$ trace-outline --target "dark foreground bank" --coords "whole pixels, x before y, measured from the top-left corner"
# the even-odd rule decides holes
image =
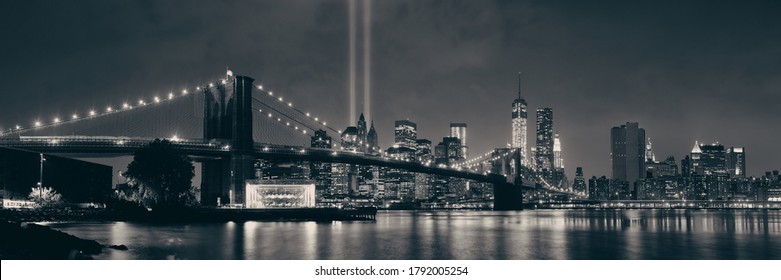
[[[91,255],[100,254],[104,246],[95,241],[82,239],[50,228],[48,227],[30,223],[20,223],[2,222],[0,225],[0,234],[2,234],[2,238],[0,238],[0,259],[54,260],[71,259],[92,259]]]

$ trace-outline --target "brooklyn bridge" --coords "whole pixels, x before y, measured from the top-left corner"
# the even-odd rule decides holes
[[[264,87],[249,76],[235,76],[231,74],[175,93],[124,103],[117,107],[108,106],[103,110],[94,110],[64,118],[57,117],[47,122],[37,121],[26,127],[18,125],[2,131],[0,146],[71,157],[116,157],[129,155],[155,139],[169,139],[179,152],[201,163],[201,204],[214,206],[220,201],[241,204],[245,201],[244,185],[248,180],[255,179],[254,165],[258,160],[281,161],[299,161],[384,167],[411,172],[465,179],[493,185],[494,208],[501,210],[521,209],[525,192],[539,191],[576,197],[580,195],[552,185],[538,172],[521,164],[521,154],[514,148],[500,157],[489,157],[490,152],[479,157],[452,164],[443,164],[399,158],[382,152],[370,153],[352,149],[307,147],[307,140],[320,130],[340,134],[342,133],[312,113],[294,106],[292,102]],[[496,173],[480,169],[481,164],[497,164],[498,160],[509,166],[509,172]]]

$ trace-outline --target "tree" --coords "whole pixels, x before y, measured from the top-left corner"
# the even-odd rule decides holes
[[[192,196],[192,179],[194,175],[194,167],[190,158],[179,153],[170,141],[166,140],[155,139],[154,141],[136,151],[133,159],[124,175],[130,179],[129,183],[137,189],[137,195],[133,196],[148,207],[163,205],[186,205]]]
[[[53,188],[49,187],[41,187],[40,186],[32,188],[31,192],[28,197],[32,201],[36,203],[42,207],[51,207],[56,206],[62,204],[62,195],[56,192]]]

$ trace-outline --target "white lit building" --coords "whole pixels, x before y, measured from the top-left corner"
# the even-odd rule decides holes
[[[246,197],[245,207],[258,209],[271,208],[310,208],[315,207],[315,182],[310,180],[248,180],[245,185]]]
[[[556,170],[560,170],[564,168],[564,164],[563,161],[561,144],[558,132],[554,138],[554,144],[553,148],[554,158],[554,167]]]

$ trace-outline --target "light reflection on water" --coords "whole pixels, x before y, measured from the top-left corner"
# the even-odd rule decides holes
[[[106,249],[97,259],[777,259],[781,258],[781,211],[697,210],[537,210],[516,212],[468,211],[380,211],[375,222],[256,222],[234,223],[151,224],[123,222],[105,223],[60,223],[48,225],[82,238],[95,240],[106,245],[123,244],[129,247],[128,251]]]

